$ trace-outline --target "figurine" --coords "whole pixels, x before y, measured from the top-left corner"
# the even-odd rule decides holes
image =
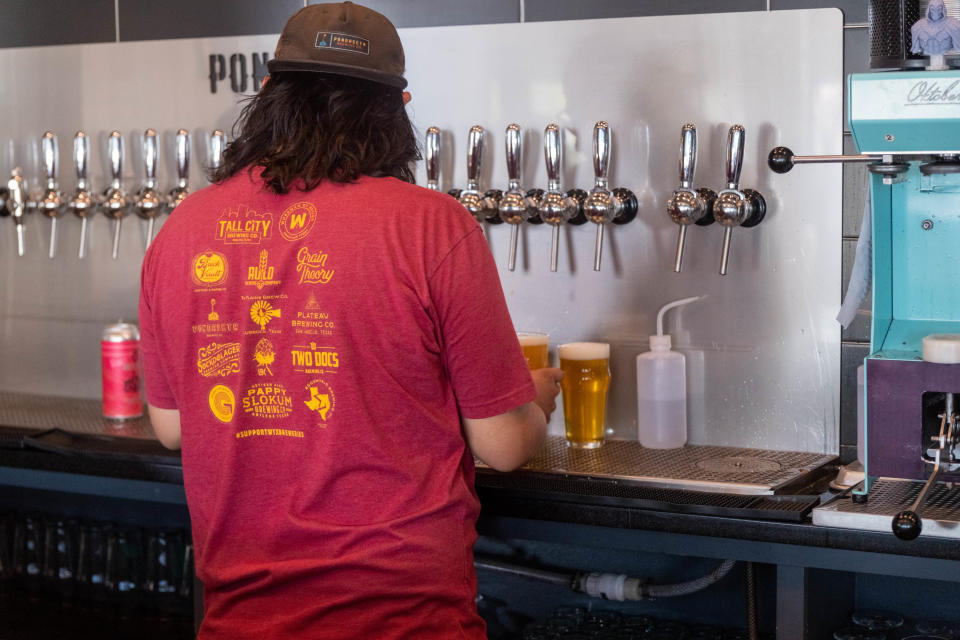
[[[919,20],[911,27],[912,42],[911,53],[933,56],[946,54],[954,49],[960,49],[960,20],[947,16],[944,0],[931,0],[927,8],[926,17]]]

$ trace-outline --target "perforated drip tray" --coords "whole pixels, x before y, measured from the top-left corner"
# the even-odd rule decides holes
[[[514,475],[536,475],[557,478],[571,478],[613,481],[621,485],[667,489],[680,489],[717,494],[754,495],[772,495],[792,485],[805,483],[810,473],[837,459],[833,455],[698,445],[689,445],[680,449],[658,450],[644,448],[636,441],[617,440],[609,441],[598,449],[586,450],[569,448],[563,437],[549,436],[544,450]]]
[[[146,417],[119,422],[102,418],[102,403],[96,399],[83,399],[4,392],[0,392],[0,426],[40,431],[46,431],[55,429],[75,434],[131,438],[146,440],[157,440],[149,421]]]
[[[869,492],[867,502],[860,504],[854,503],[850,494],[843,494],[830,502],[813,510],[813,522],[817,525],[892,533],[892,518],[899,512],[910,508],[925,483],[919,481],[885,478],[881,478],[874,483]],[[919,514],[923,522],[921,536],[960,538],[960,488],[937,482],[932,488],[919,509]]]

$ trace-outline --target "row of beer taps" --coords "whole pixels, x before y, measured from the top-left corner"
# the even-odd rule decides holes
[[[10,216],[15,224],[18,256],[25,254],[24,225],[28,212],[39,211],[51,220],[49,258],[55,258],[57,245],[57,219],[67,212],[71,212],[81,220],[79,259],[85,258],[88,220],[97,210],[114,221],[112,257],[118,258],[123,218],[132,212],[147,222],[146,245],[154,238],[155,221],[158,215],[171,212],[189,193],[190,133],[184,129],[177,130],[175,141],[177,179],[173,187],[165,194],[158,188],[157,169],[159,150],[156,131],[148,128],[142,136],[143,180],[140,189],[131,194],[122,185],[124,146],[122,134],[114,129],[108,136],[107,149],[111,178],[105,190],[100,195],[93,191],[88,175],[90,156],[90,139],[84,131],[78,131],[74,138],[72,156],[76,172],[76,190],[69,198],[60,188],[58,178],[59,149],[57,136],[48,130],[39,141],[46,187],[30,195],[21,167],[14,167],[5,189],[0,185],[0,216]],[[227,139],[222,131],[215,130],[210,136],[210,163],[213,170],[220,166]]]
[[[505,134],[506,163],[508,178],[507,191],[496,189],[481,190],[479,183],[484,144],[484,129],[478,124],[470,128],[467,145],[467,183],[465,188],[448,191],[481,223],[511,225],[508,265],[510,271],[515,271],[519,228],[522,223],[537,224],[547,223],[552,226],[550,271],[557,272],[560,228],[563,224],[580,225],[590,221],[597,225],[594,262],[594,270],[600,272],[605,226],[608,222],[620,225],[631,222],[637,215],[639,207],[637,197],[627,188],[610,189],[608,177],[611,148],[610,125],[600,120],[593,129],[593,157],[595,184],[589,192],[579,189],[561,190],[562,141],[560,127],[555,123],[548,124],[544,132],[544,153],[548,188],[522,190],[520,176],[522,131],[516,123],[508,124]],[[697,134],[695,125],[687,124],[682,127],[680,157],[680,187],[674,191],[667,203],[667,212],[680,229],[673,271],[680,273],[687,229],[690,224],[705,226],[716,221],[724,227],[720,274],[726,276],[733,227],[754,227],[762,221],[766,213],[765,199],[756,190],[739,188],[744,151],[745,129],[739,124],[730,127],[726,147],[726,188],[717,193],[710,188],[693,188],[697,157]],[[426,132],[425,157],[428,189],[439,190],[441,129],[432,125]]]

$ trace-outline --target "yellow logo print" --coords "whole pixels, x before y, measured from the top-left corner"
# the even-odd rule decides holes
[[[292,412],[292,401],[283,385],[268,383],[257,383],[247,390],[246,394],[242,399],[244,412],[259,418],[286,418]]]
[[[296,256],[298,264],[296,270],[300,276],[298,284],[324,284],[329,283],[334,274],[334,268],[326,269],[328,254],[322,251],[312,252],[306,247],[301,247]]]
[[[316,221],[317,213],[316,208],[310,202],[301,202],[292,205],[285,210],[281,215],[279,225],[281,234],[287,241],[296,241],[305,237],[309,232]]]
[[[255,286],[260,290],[267,286],[280,284],[279,280],[274,279],[275,268],[268,265],[268,253],[265,249],[260,251],[259,257],[259,261],[257,265],[248,267],[246,285]]]
[[[205,377],[224,376],[239,372],[241,343],[220,343],[212,342],[206,347],[202,347],[198,350],[197,367],[200,374]]]
[[[216,418],[222,422],[227,423],[233,419],[235,408],[235,398],[231,389],[223,385],[216,385],[209,391],[209,405],[212,412]]]
[[[304,388],[309,392],[310,396],[304,403],[310,410],[315,412],[319,415],[320,421],[319,426],[325,427],[330,415],[333,413],[336,403],[332,388],[321,379],[314,379],[307,384]]]
[[[235,210],[225,209],[217,221],[217,229],[216,238],[227,244],[260,244],[262,239],[270,239],[272,230],[272,213],[267,212],[259,214],[245,206],[241,205]]]
[[[227,264],[225,256],[222,253],[210,251],[196,255],[193,260],[192,271],[192,276],[195,283],[200,286],[213,287],[224,283],[227,276]]]
[[[216,302],[215,298],[211,298],[210,303],[210,311],[208,315],[208,321],[213,322],[219,321],[219,314],[214,310]]]
[[[258,300],[253,303],[250,310],[250,314],[251,318],[256,324],[260,326],[262,332],[266,331],[266,326],[272,319],[281,317],[281,310],[273,308],[269,302],[265,300]]]
[[[275,359],[275,352],[272,343],[264,337],[256,345],[254,357],[258,365],[257,371],[258,375],[274,375],[269,366]]]

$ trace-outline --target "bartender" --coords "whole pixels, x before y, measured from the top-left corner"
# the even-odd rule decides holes
[[[493,259],[479,226],[453,198],[413,185],[412,163],[420,157],[414,132],[405,110],[404,52],[395,27],[378,12],[347,2],[308,6],[291,17],[280,36],[267,83],[245,107],[213,185],[186,198],[164,226],[144,260],[139,311],[147,401],[157,437],[169,448],[181,447],[199,579],[204,583],[205,614],[199,638],[485,638],[485,628],[475,608],[476,582],[471,555],[479,504],[473,487],[475,455],[496,470],[512,470],[540,449],[562,375],[558,369],[528,370],[512,326]]]

